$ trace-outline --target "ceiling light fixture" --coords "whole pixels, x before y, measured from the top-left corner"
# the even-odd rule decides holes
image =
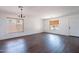
[[[23,6],[18,6],[18,8],[20,11],[20,13],[16,15],[18,16],[16,17],[7,17],[5,18],[12,19],[24,20],[25,17],[23,13]]]
[[[19,19],[24,19],[25,17],[23,14],[23,6],[18,6],[18,7],[20,10],[20,14],[18,15]]]

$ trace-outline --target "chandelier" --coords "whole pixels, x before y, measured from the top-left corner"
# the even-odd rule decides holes
[[[23,6],[18,6],[19,11],[20,11],[18,15],[17,13],[17,17],[7,17],[5,18],[12,19],[17,19],[19,21],[20,20],[24,20],[25,17],[23,13]]]
[[[23,6],[18,6],[18,7],[20,10],[20,14],[18,15],[19,19],[24,19],[25,17],[23,13]]]

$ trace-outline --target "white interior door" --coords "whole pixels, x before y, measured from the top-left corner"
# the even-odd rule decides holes
[[[79,17],[77,15],[76,17],[72,17],[69,21],[70,30],[68,31],[70,31],[70,35],[73,36],[79,36]]]
[[[43,30],[44,32],[48,32],[49,31],[49,27],[48,20],[43,20]]]

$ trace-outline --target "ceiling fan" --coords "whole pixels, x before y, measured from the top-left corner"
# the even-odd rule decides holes
[[[5,18],[11,19],[15,19],[22,20],[26,17],[23,15],[23,6],[18,6],[19,10],[20,10],[20,14],[16,16],[18,17],[17,18],[13,17],[7,17]]]

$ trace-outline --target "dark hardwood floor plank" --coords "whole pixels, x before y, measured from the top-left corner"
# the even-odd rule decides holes
[[[0,53],[79,53],[79,38],[77,37],[72,37],[61,35],[54,34],[48,33],[37,33],[39,34],[30,35],[21,37],[8,39],[4,40],[0,40]]]

